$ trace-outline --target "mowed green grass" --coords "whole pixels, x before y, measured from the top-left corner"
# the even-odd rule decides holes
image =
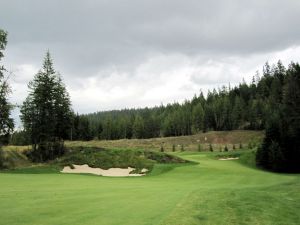
[[[151,174],[144,177],[113,178],[88,175],[62,174],[48,173],[34,174],[0,173],[0,224],[11,225],[23,224],[38,225],[58,224],[62,225],[69,224],[137,225],[156,224],[167,225],[220,224],[258,224],[283,225],[300,223],[300,175],[275,174],[263,171],[243,165],[239,160],[231,161],[223,161],[217,160],[213,157],[216,153],[183,152],[175,154],[189,160],[197,162],[199,164],[173,165],[156,165]]]

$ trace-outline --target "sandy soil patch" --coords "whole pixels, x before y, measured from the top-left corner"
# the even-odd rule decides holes
[[[86,164],[82,165],[73,165],[74,167],[74,169],[73,169],[68,166],[64,167],[62,171],[60,172],[65,173],[88,173],[97,175],[108,176],[114,176],[118,177],[129,176],[142,176],[146,174],[131,174],[129,173],[136,169],[134,168],[128,167],[127,169],[125,168],[111,168],[106,170],[104,169],[98,168],[94,168],[90,167]],[[142,171],[140,172],[144,173],[148,171],[147,169],[142,169]]]
[[[224,160],[222,161],[227,160],[236,160],[240,158],[236,157],[234,158],[221,158],[218,160]]]

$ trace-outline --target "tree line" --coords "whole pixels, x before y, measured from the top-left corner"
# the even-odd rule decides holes
[[[178,103],[163,105],[151,108],[129,109],[108,111],[92,113],[84,115],[76,115],[73,127],[73,140],[85,140],[98,139],[115,140],[113,139],[147,138],[188,135],[194,134],[199,132],[231,130],[239,129],[262,130],[266,128],[266,122],[272,112],[282,100],[282,96],[287,75],[287,70],[279,60],[276,65],[270,66],[267,62],[263,68],[262,75],[256,74],[253,78],[250,84],[243,82],[235,87],[224,87],[210,91],[206,96],[201,92],[190,100],[186,100],[182,104]]]
[[[286,71],[284,75],[279,77],[283,88],[278,90],[277,94],[273,97],[277,97],[277,102],[271,109],[268,120],[267,120],[265,137],[262,144],[258,149],[256,155],[256,159],[257,165],[270,170],[282,172],[300,172],[300,64],[292,63]]]

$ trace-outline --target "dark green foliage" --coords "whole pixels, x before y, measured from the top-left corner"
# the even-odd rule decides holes
[[[29,135],[26,131],[22,130],[20,131],[16,131],[11,135],[9,144],[11,145],[22,146],[26,145],[30,145],[31,143]]]
[[[85,116],[76,114],[78,115],[73,115],[73,121],[70,133],[70,139],[73,140],[79,140],[88,141],[93,139],[92,130],[91,132],[90,124],[88,120]],[[99,123],[98,130],[99,131],[102,131],[102,127]],[[99,132],[98,133],[97,137],[99,138]]]
[[[232,149],[235,150],[236,150],[236,147],[234,143]]]
[[[24,125],[25,130],[29,135],[33,148],[31,154],[31,158],[36,161],[43,161],[55,158],[63,153],[63,140],[69,137],[70,133],[72,115],[70,99],[65,87],[59,74],[54,70],[52,60],[48,51],[44,60],[43,69],[38,72],[28,86],[30,91],[28,96],[21,107],[21,119]]]
[[[144,138],[146,136],[145,133],[146,135],[144,120],[140,115],[137,115],[135,118],[133,125],[133,137],[136,138]]]
[[[10,116],[11,111],[12,107],[9,103],[7,97],[8,99],[8,94],[11,92],[10,87],[8,83],[9,75],[7,75],[7,72],[5,68],[0,64],[0,147],[1,149],[1,145],[6,144],[8,143],[9,135],[13,130],[14,127],[13,120]],[[4,55],[3,52],[5,49],[7,42],[7,33],[0,29],[0,63]]]
[[[160,150],[162,152],[164,152],[164,146],[162,144]]]
[[[193,107],[192,112],[192,129],[193,133],[197,133],[203,130],[204,122],[204,112],[203,107],[201,103],[199,103]]]
[[[198,144],[198,151],[199,153],[202,149],[202,148],[201,144]]]
[[[253,147],[252,142],[249,142],[248,145],[248,149],[252,149]]]
[[[239,145],[239,149],[243,149],[243,146],[241,142]]]
[[[266,134],[263,143],[258,149],[256,157],[256,161],[257,165],[270,170],[284,172],[300,172],[300,138],[299,140],[300,134],[300,68],[299,64],[292,63],[286,71],[280,67],[276,72],[276,79],[278,79],[275,86],[273,84],[273,91],[277,96],[281,102],[275,105],[271,109],[268,121],[267,122]],[[279,83],[283,83],[285,87],[281,90],[278,90]]]
[[[14,127],[13,120],[10,116],[11,111],[12,107],[9,103],[7,98],[9,93],[10,93],[10,88],[8,82],[8,76],[6,76],[6,72],[7,72],[4,67],[0,64],[0,169],[5,167],[4,158],[4,154],[2,149],[2,145],[8,143],[9,135],[13,130]],[[6,46],[7,42],[7,33],[0,29],[0,62],[4,56],[3,52]]]
[[[182,153],[185,149],[184,150],[184,145],[182,143],[181,148]]]
[[[54,159],[64,154],[65,153],[64,142],[60,140],[56,139],[58,140],[46,141],[45,141],[38,143],[38,146],[27,152],[26,156],[32,160],[32,161],[37,162],[42,162],[48,160]]]
[[[174,143],[172,146],[172,151],[175,152],[176,151],[176,147]]]
[[[225,145],[224,150],[226,152],[228,152],[228,148],[227,145]]]
[[[211,143],[209,145],[209,151],[213,152],[213,147]]]
[[[4,152],[1,146],[0,147],[0,169],[1,169],[5,168],[4,163],[5,159],[4,161]]]

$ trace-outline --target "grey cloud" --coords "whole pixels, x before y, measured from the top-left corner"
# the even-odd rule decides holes
[[[41,65],[45,53],[48,48],[54,59],[55,68],[62,74],[69,90],[76,111],[89,112],[98,110],[157,105],[191,97],[200,89],[205,90],[231,82],[238,83],[243,77],[250,78],[262,65],[267,59],[276,60],[273,54],[282,59],[299,61],[300,39],[300,0],[254,0],[250,1],[236,0],[47,0],[0,0],[0,28],[9,31],[7,51],[4,59],[6,67],[17,67],[16,76],[12,81],[13,91],[12,102],[21,103],[27,92],[27,83]]]
[[[210,57],[215,57],[227,55],[241,55],[278,50],[300,44],[300,17],[300,2],[296,0],[268,0],[243,1],[237,0],[220,1],[189,0],[191,1],[167,0],[163,1],[157,0],[132,0],[128,1],[120,0],[110,1],[112,0],[92,1],[66,0],[38,1],[40,0],[16,1],[2,0],[0,10],[0,26],[9,32],[9,44],[14,51],[14,60],[27,60],[32,63],[40,64],[42,55],[46,49],[50,49],[53,53],[58,64],[66,73],[75,76],[87,76],[95,73],[101,68],[116,66],[128,70],[140,63],[152,54],[159,53],[169,54],[178,53],[189,55],[206,55]]]

